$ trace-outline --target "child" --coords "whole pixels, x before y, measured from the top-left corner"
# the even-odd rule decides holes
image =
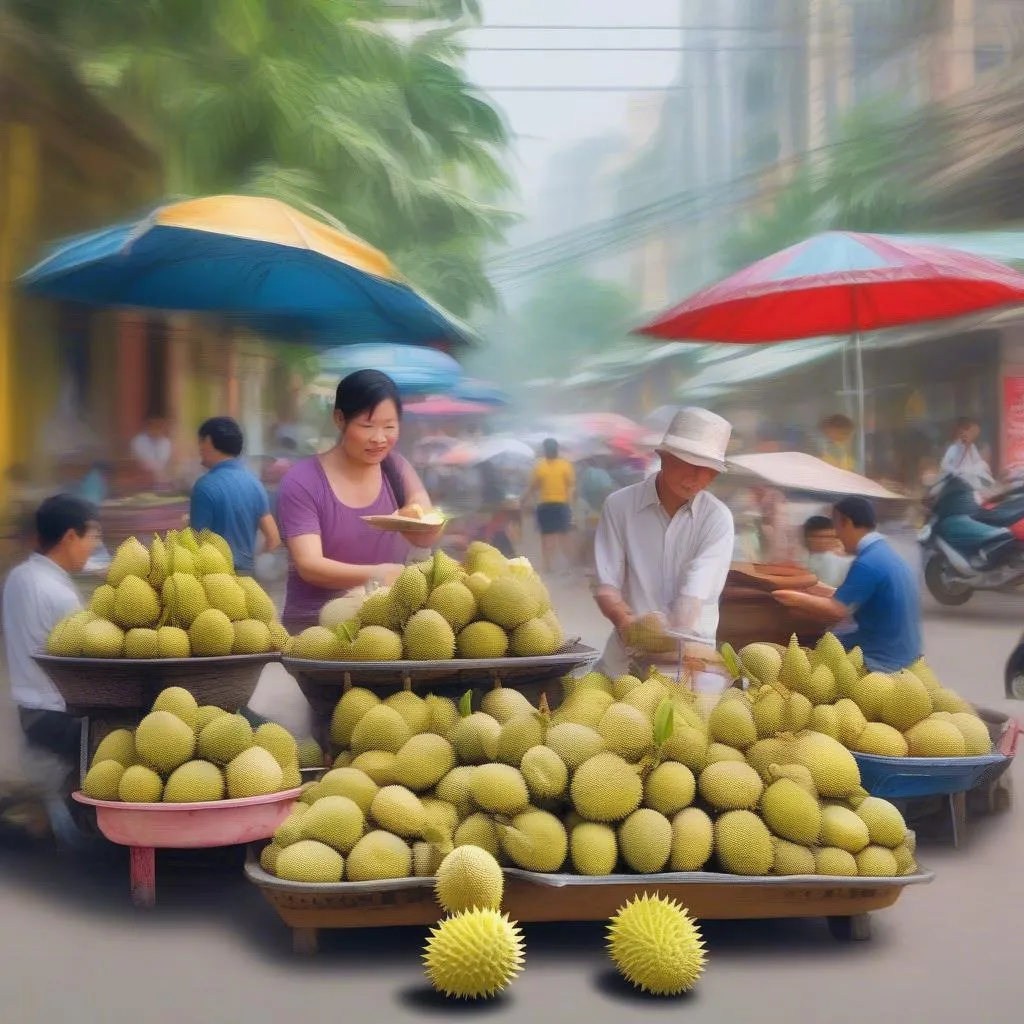
[[[841,545],[836,535],[833,523],[827,516],[811,516],[803,525],[804,544],[808,552],[807,563],[820,581],[830,587],[837,588],[844,582],[852,560],[843,554]]]

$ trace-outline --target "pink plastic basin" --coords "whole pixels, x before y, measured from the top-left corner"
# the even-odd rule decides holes
[[[77,791],[72,795],[76,801],[96,808],[98,827],[105,837],[114,843],[126,846],[175,849],[204,848],[238,845],[269,838],[289,815],[302,789],[293,789],[280,793],[250,798],[186,804],[160,803],[126,803],[92,799]]]

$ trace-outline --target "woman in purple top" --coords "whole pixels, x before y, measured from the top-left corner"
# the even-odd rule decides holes
[[[343,378],[337,387],[334,420],[340,432],[338,443],[326,453],[296,462],[283,478],[278,488],[276,512],[280,530],[290,555],[283,623],[293,634],[317,623],[321,607],[333,597],[374,580],[388,586],[400,574],[411,545],[403,535],[374,529],[362,520],[363,515],[388,514],[415,504],[426,512],[433,506],[413,466],[392,450],[398,439],[402,408],[398,390],[392,378],[376,370],[359,370]],[[439,527],[435,534],[417,533],[415,541],[420,548],[432,545],[442,531]]]

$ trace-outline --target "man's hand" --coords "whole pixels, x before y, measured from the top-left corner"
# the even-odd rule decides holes
[[[805,607],[804,599],[805,595],[801,591],[781,590],[772,591],[772,597],[779,603],[787,607],[794,608]]]
[[[630,607],[618,592],[607,590],[599,590],[595,596],[596,602],[603,616],[610,621],[615,628],[621,632],[635,620],[635,615]]]

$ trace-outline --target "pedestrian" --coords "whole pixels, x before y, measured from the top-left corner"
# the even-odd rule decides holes
[[[196,531],[207,529],[224,538],[231,549],[236,573],[249,576],[253,573],[258,535],[262,535],[264,551],[270,553],[280,546],[281,540],[264,485],[242,465],[240,458],[244,445],[243,431],[235,420],[225,415],[206,420],[198,429],[198,445],[200,460],[206,471],[193,486],[190,504],[190,526]]]
[[[994,486],[995,481],[990,467],[979,451],[977,444],[980,433],[980,424],[972,418],[964,417],[957,421],[954,438],[943,458],[940,469],[944,475],[954,475],[961,478],[977,492],[982,492]]]
[[[803,530],[804,542],[807,552],[807,565],[822,584],[835,588],[839,587],[847,576],[851,562],[850,557],[844,554],[842,544],[838,539],[832,519],[827,516],[817,515],[811,517],[804,523]]]
[[[543,441],[543,456],[535,465],[532,477],[523,496],[526,501],[536,492],[537,497],[536,518],[538,528],[541,535],[543,571],[548,574],[553,573],[557,555],[561,554],[567,566],[573,561],[568,542],[569,535],[572,529],[572,507],[575,489],[575,472],[571,463],[560,456],[558,442],[551,437]]]
[[[820,456],[823,461],[836,468],[855,472],[856,466],[851,448],[855,427],[853,420],[842,414],[834,414],[824,419],[819,426],[823,439]]]

